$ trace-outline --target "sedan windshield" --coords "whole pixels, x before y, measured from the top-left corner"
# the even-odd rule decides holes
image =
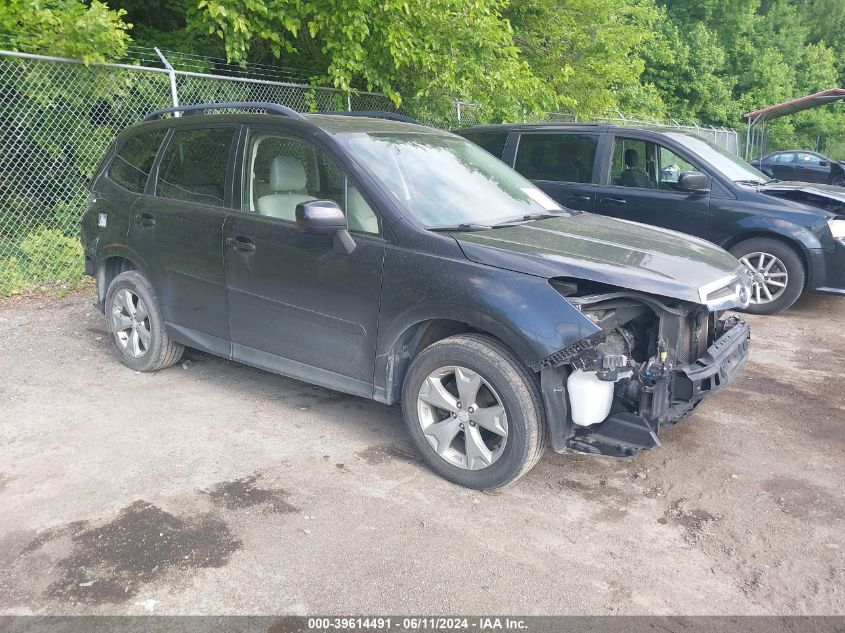
[[[504,222],[528,219],[564,209],[531,183],[496,158],[463,138],[422,133],[373,133],[347,136],[345,142],[351,152],[384,186],[406,210],[428,228],[463,227],[484,227]]]
[[[680,133],[670,132],[665,135],[686,147],[693,154],[701,157],[712,165],[715,169],[734,182],[740,183],[763,184],[772,181],[770,177],[755,168],[747,162],[733,154],[700,137]]]

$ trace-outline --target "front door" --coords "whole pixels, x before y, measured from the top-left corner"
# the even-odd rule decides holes
[[[558,203],[568,208],[591,211],[594,205],[597,186],[593,175],[599,137],[598,133],[574,132],[538,133],[520,133],[514,165],[515,169]]]
[[[229,355],[228,308],[223,265],[222,230],[224,219],[231,207],[231,169],[237,126],[175,128],[168,137],[158,165],[153,194],[144,196],[133,208],[133,221],[130,237],[130,246],[146,245],[150,275],[169,329],[176,340],[223,355]]]
[[[806,182],[819,183],[828,183],[830,175],[831,169],[829,161],[823,157],[814,153],[804,152],[800,152],[796,154],[797,168],[794,179]]]
[[[382,271],[385,247],[377,215],[325,150],[311,141],[256,127],[250,130],[245,144],[241,211],[229,214],[224,227],[224,255],[229,301],[230,328],[234,359],[343,391],[371,397]],[[313,199],[332,199],[343,208],[357,248],[349,255],[334,249],[332,236],[303,234],[295,225],[295,205]]]
[[[616,136],[613,140],[613,150],[608,157],[610,164],[603,166],[602,184],[598,187],[594,211],[600,214],[662,227],[702,237],[706,235],[709,212],[710,194],[691,193],[678,190],[677,183],[681,174],[690,171],[701,171],[699,167],[677,153],[664,146],[643,138]]]

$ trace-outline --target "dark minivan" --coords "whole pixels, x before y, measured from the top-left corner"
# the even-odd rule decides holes
[[[701,237],[730,251],[746,265],[755,278],[749,312],[772,315],[791,306],[805,290],[845,296],[845,189],[828,185],[775,181],[743,160],[696,135],[662,129],[642,129],[599,124],[571,124],[553,123],[479,126],[456,131],[504,161],[563,206],[663,227]]]
[[[187,346],[343,392],[401,405],[412,441],[433,470],[455,483],[477,488],[496,488],[515,480],[535,464],[549,441],[555,450],[624,457],[658,446],[657,430],[689,414],[704,398],[727,387],[748,357],[749,326],[722,311],[747,305],[751,281],[746,269],[727,252],[702,240],[665,230],[565,209],[509,167],[460,136],[404,122],[351,116],[303,115],[278,105],[249,103],[190,106],[156,112],[118,136],[95,175],[82,233],[87,272],[93,275],[113,347],[126,366],[149,372],[175,364]]]

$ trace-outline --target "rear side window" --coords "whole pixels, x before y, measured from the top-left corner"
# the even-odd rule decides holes
[[[128,139],[121,147],[112,161],[108,171],[108,177],[114,182],[128,190],[137,193],[143,193],[145,189],[150,170],[165,134],[165,130],[157,130],[138,134]]]
[[[586,134],[522,134],[520,139],[514,168],[524,176],[533,180],[540,180],[582,183],[592,182],[593,168],[598,142],[598,136]]]
[[[470,132],[462,134],[465,138],[478,145],[501,160],[503,154],[508,135],[508,132]]]
[[[156,191],[157,196],[199,203],[223,206],[227,167],[234,134],[234,128],[201,128],[176,130],[170,139],[161,160]]]

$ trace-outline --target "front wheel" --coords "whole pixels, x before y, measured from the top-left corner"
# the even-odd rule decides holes
[[[830,184],[841,187],[845,187],[845,173],[840,173],[833,177]]]
[[[750,305],[744,311],[754,314],[771,315],[785,310],[794,304],[803,291],[806,277],[803,261],[793,248],[777,240],[766,238],[753,238],[740,243],[731,249],[731,253],[751,271],[753,282]]]
[[[496,489],[513,482],[533,467],[541,456],[546,444],[546,426],[541,398],[536,378],[511,351],[492,337],[476,334],[466,334],[446,338],[424,349],[412,362],[403,385],[403,413],[413,442],[424,459],[435,472],[451,482],[474,489]]]

